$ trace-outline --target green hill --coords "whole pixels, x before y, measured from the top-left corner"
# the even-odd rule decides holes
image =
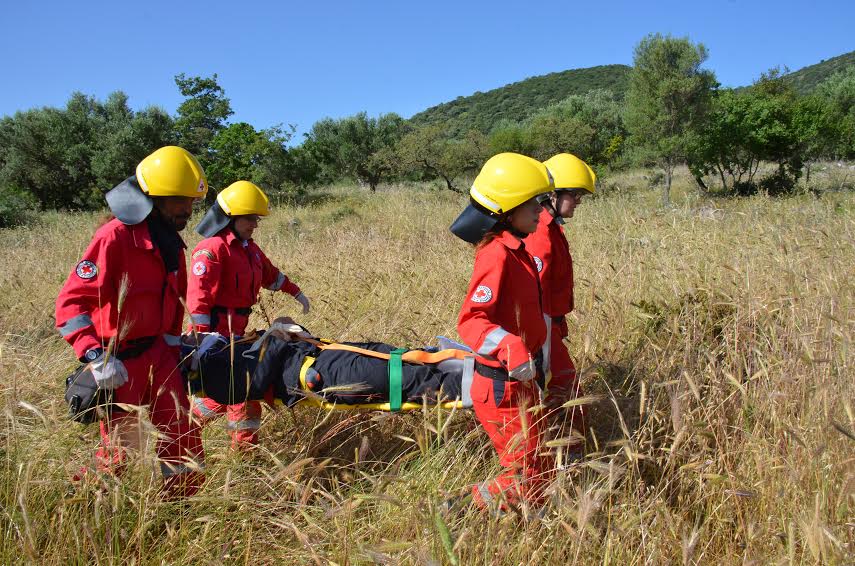
[[[434,106],[414,115],[410,121],[415,125],[446,124],[450,135],[456,137],[473,128],[486,133],[497,123],[505,119],[515,121],[523,120],[544,107],[556,103],[573,94],[583,94],[595,89],[610,89],[620,97],[624,95],[628,86],[628,77],[631,67],[624,65],[604,65],[594,67],[570,70],[532,77],[486,92],[477,92],[469,96],[459,96],[454,100]],[[855,65],[855,50],[803,68],[785,75],[785,79],[792,82],[798,92],[803,94],[811,92],[817,85],[835,73]]]
[[[495,124],[504,119],[517,121],[524,119],[538,110],[574,94],[582,94],[595,89],[610,89],[622,97],[627,87],[630,67],[625,65],[607,65],[571,70],[533,77],[485,92],[480,92],[429,108],[413,116],[410,120],[416,125],[447,123],[454,136],[474,128],[487,133]]]
[[[796,90],[801,94],[807,94],[816,88],[816,86],[834,74],[847,68],[855,66],[855,50],[848,53],[834,57],[806,67],[785,75],[785,79],[792,83]]]

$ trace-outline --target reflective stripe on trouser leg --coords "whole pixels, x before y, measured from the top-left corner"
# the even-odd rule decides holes
[[[229,405],[227,409],[228,419],[227,429],[232,440],[232,448],[238,450],[250,447],[258,443],[258,436],[257,432],[261,424],[261,417],[262,411],[260,402],[251,400],[239,404]]]
[[[259,430],[261,423],[260,419],[250,419],[241,421],[229,422],[227,425],[227,429],[231,431],[251,430],[252,431]]]
[[[192,401],[192,408],[193,414],[201,419],[206,423],[227,412],[225,406],[219,404],[209,398],[199,397],[195,395],[191,397]]]

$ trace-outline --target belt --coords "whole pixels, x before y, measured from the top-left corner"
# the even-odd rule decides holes
[[[210,315],[211,318],[210,325],[211,330],[216,330],[219,325],[221,315],[227,315],[230,309],[235,315],[248,317],[251,313],[251,307],[225,307],[220,305],[216,305],[211,308]]]
[[[508,372],[504,368],[489,366],[480,362],[476,358],[475,363],[475,371],[485,377],[496,380],[510,382],[515,380],[509,376]],[[534,360],[538,378],[541,379],[544,374],[543,367],[543,355],[540,350]]]
[[[507,371],[502,368],[488,366],[480,362],[476,358],[475,363],[475,371],[481,375],[488,378],[501,381],[513,381],[510,377]]]
[[[216,305],[211,309],[211,315],[217,315],[228,312],[228,310],[232,310],[235,314],[243,316],[249,316],[252,311],[252,307],[227,307]]]
[[[158,337],[156,336],[148,336],[125,341],[120,346],[115,357],[122,361],[138,357],[150,348]]]

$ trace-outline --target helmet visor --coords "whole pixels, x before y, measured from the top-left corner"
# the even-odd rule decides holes
[[[476,245],[483,238],[486,233],[496,225],[499,219],[484,212],[472,204],[469,204],[451,225],[450,230],[454,235],[465,241]]]

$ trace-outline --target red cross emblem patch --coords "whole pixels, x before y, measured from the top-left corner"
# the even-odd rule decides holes
[[[82,279],[87,280],[91,279],[97,276],[98,270],[96,265],[91,261],[87,260],[83,260],[76,266],[75,271],[78,277]]]
[[[478,303],[484,303],[488,302],[492,299],[493,293],[491,289],[485,285],[479,285],[476,289],[471,298],[472,301]]]

